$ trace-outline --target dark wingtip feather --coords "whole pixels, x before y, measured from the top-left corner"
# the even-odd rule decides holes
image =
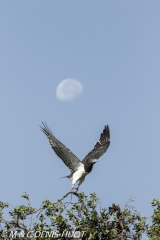
[[[39,125],[41,129],[42,132],[47,135],[52,134],[52,131],[51,130],[47,125],[45,121],[43,122],[42,120],[41,122],[43,126]]]
[[[105,127],[103,131],[103,135],[104,133],[105,135],[109,141],[110,139],[110,134],[109,125],[106,126],[105,124]]]
[[[107,125],[107,128],[108,138],[110,141],[110,132],[109,125]]]

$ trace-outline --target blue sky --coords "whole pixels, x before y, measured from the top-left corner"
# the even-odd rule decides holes
[[[110,126],[111,138],[111,144],[107,152],[95,165],[92,172],[81,186],[79,191],[84,191],[86,195],[96,192],[100,198],[103,206],[108,207],[114,202],[123,207],[126,201],[131,197],[136,197],[134,205],[142,215],[150,216],[152,212],[151,201],[155,198],[160,198],[159,188],[160,184],[160,149],[159,145],[160,137],[160,27],[159,0],[151,1],[146,0],[138,1],[104,1],[85,0],[77,1],[53,1],[49,0],[19,1],[0,1],[0,105],[1,113],[0,126],[1,192],[0,201],[8,201],[13,207],[24,202],[20,197],[23,191],[29,193],[33,205],[38,207],[42,200],[48,199],[54,201],[62,196],[69,190],[71,183],[68,179],[60,179],[60,177],[67,175],[69,171],[52,151],[39,127],[42,121],[46,121],[55,136],[74,152],[81,160],[93,147],[106,123]],[[83,92],[79,97],[69,102],[59,101],[56,96],[57,85],[65,78],[75,78],[83,84]]]

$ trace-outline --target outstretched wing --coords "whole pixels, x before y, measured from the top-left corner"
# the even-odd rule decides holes
[[[97,141],[94,147],[85,157],[82,161],[82,163],[85,163],[89,158],[98,159],[105,153],[108,148],[110,144],[110,134],[109,127],[107,124],[104,129],[100,136],[100,137],[99,141]]]
[[[81,161],[65,146],[57,139],[55,137],[50,130],[45,122],[43,123],[42,121],[42,125],[44,126],[40,126],[42,131],[47,137],[52,148],[59,158],[61,158],[64,163],[68,168],[69,166],[70,171],[73,172],[77,170],[80,165],[82,165]]]

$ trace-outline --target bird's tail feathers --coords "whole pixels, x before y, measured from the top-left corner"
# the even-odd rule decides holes
[[[61,177],[61,180],[63,178],[67,178],[72,179],[72,174],[67,176]]]
[[[63,176],[65,177],[61,177],[61,180],[63,178],[67,178],[69,176]]]

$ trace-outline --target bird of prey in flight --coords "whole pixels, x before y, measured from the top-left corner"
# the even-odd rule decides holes
[[[57,155],[71,171],[71,175],[65,176],[71,180],[72,180],[72,188],[70,189],[74,189],[75,184],[78,182],[77,192],[79,187],[85,179],[85,176],[92,171],[93,166],[101,156],[105,153],[108,148],[110,144],[110,136],[109,125],[105,126],[103,131],[100,136],[99,141],[97,141],[94,147],[85,157],[81,162],[65,145],[64,145],[53,135],[51,130],[44,121],[42,124],[44,126],[40,126],[42,131],[47,137],[51,146],[51,147]]]

